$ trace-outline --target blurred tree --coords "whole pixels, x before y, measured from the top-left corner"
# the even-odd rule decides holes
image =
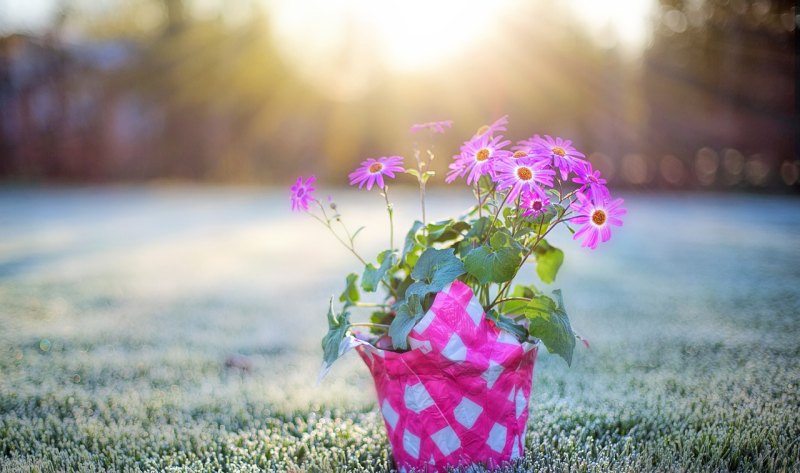
[[[795,71],[796,63],[794,9],[791,1],[708,0],[704,1],[662,0],[653,45],[646,54],[644,83],[650,117],[648,130],[650,145],[659,157],[669,153],[679,157],[691,174],[693,184],[710,186],[736,183],[761,185],[778,184],[778,171],[783,161],[797,159],[795,144],[798,129],[795,105]],[[749,155],[746,165],[740,163]]]

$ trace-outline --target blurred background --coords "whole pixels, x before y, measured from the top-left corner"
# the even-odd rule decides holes
[[[450,153],[480,125],[508,113],[512,140],[542,132],[572,138],[616,188],[751,190],[797,193],[800,168],[796,139],[796,11],[792,1],[781,0],[650,0],[597,2],[589,0],[558,2],[507,0],[481,2],[408,0],[401,2],[343,1],[213,0],[0,0],[0,180],[12,183],[81,183],[187,181],[286,185],[298,174],[316,173],[325,183],[344,184],[348,170],[366,157],[393,154],[412,155],[408,127],[415,122],[450,119],[456,123],[440,145],[439,170],[445,169]]]
[[[289,187],[299,175],[317,174],[319,199],[332,193],[350,230],[366,224],[355,246],[371,262],[389,241],[383,200],[378,194],[345,187],[347,174],[366,157],[413,154],[412,123],[453,119],[453,129],[436,137],[436,170],[444,171],[452,154],[480,126],[509,114],[508,138],[519,141],[536,133],[569,137],[607,177],[613,194],[624,196],[628,214],[613,238],[596,251],[580,248],[564,228],[547,237],[567,254],[556,283],[539,288],[563,289],[571,324],[593,347],[577,350],[572,368],[542,349],[537,362],[528,444],[531,462],[523,471],[797,471],[800,414],[800,323],[800,154],[797,147],[797,10],[786,0],[475,1],[457,0],[0,0],[0,471],[330,471],[348,461],[352,471],[384,470],[391,464],[369,375],[355,355],[344,357],[321,384],[316,384],[329,297],[341,294],[347,273],[362,274],[364,266],[312,219],[290,213]],[[429,221],[456,216],[473,201],[463,182],[445,189],[441,172],[428,194]],[[415,188],[394,188],[396,242],[419,215]],[[531,266],[521,270],[518,281],[539,283]]]

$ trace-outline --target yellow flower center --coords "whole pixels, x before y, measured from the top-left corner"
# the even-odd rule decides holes
[[[515,152],[512,154],[513,159],[519,159],[527,156],[528,154],[527,152],[520,150]]]
[[[487,125],[483,125],[485,126],[481,126],[476,132],[476,136],[479,136],[484,134],[489,130],[489,126]]]
[[[383,164],[375,162],[368,169],[370,173],[376,173],[380,172],[383,168]]]
[[[518,177],[522,180],[523,180],[527,181],[531,179],[533,175],[531,170],[529,168],[525,167],[519,167],[516,172]]]
[[[490,152],[487,148],[482,148],[477,152],[476,156],[476,160],[480,162],[486,161],[489,158]]]
[[[591,219],[593,223],[599,226],[603,225],[606,221],[606,214],[603,210],[597,209],[592,213]]]
[[[553,147],[552,150],[553,153],[561,157],[565,156],[566,154],[565,150],[563,148],[559,147]]]

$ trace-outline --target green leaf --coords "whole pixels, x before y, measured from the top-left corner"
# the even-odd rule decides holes
[[[538,289],[532,285],[525,286],[523,285],[516,285],[510,295],[510,297],[518,298],[531,299],[539,293]],[[528,301],[520,300],[513,300],[502,303],[502,311],[507,314],[521,313],[522,311],[528,303]]]
[[[463,257],[477,247],[485,238],[486,233],[491,226],[492,218],[484,216],[473,221],[463,239],[458,246],[459,252],[459,256]]]
[[[546,240],[541,240],[535,249],[536,265],[536,270],[537,274],[542,281],[548,284],[554,282],[559,269],[563,263],[564,255],[563,251],[550,245]]]
[[[483,245],[468,253],[464,259],[465,266],[468,273],[476,278],[481,284],[506,282],[511,280],[516,274],[522,258],[521,253],[521,246],[506,233],[498,230],[491,238],[489,245]]]
[[[512,292],[512,297],[523,297],[532,298],[537,295],[541,293],[533,284],[525,285],[518,284],[514,288]]]
[[[466,222],[451,219],[432,223],[427,225],[427,247],[436,242],[444,242],[461,238],[462,232],[470,228],[470,225]]]
[[[354,232],[350,238],[351,240],[355,240],[355,239],[360,232],[366,228],[365,226],[361,226]]]
[[[411,175],[414,176],[419,179],[420,174],[419,173],[417,169],[406,169],[405,172],[406,173]]]
[[[396,262],[396,258],[392,250],[386,250],[378,256],[378,260],[380,263],[380,267],[376,269],[372,262],[366,265],[362,278],[361,287],[368,292],[373,292],[377,290],[380,282],[385,276],[387,272]]]
[[[465,272],[464,264],[459,258],[455,256],[453,248],[445,249],[440,249],[428,248],[423,252],[411,273],[411,276],[416,282],[409,287],[406,291],[407,297],[416,294],[421,298],[430,293],[442,290],[445,286],[453,281]]]
[[[419,221],[415,221],[406,236],[403,250],[401,258],[402,261],[406,261],[408,254],[414,251],[414,250],[418,245],[416,239],[417,232],[423,227],[423,223]]]
[[[388,333],[392,340],[392,344],[395,349],[404,350],[408,348],[408,336],[414,326],[424,315],[419,296],[414,294],[395,306],[396,311],[396,315],[390,326]]]
[[[557,204],[551,204],[546,208],[544,213],[537,215],[526,217],[525,220],[528,221],[528,227],[538,234],[542,234],[546,233],[550,226],[550,222],[558,215],[560,215],[564,208]]]
[[[522,325],[515,322],[511,319],[500,314],[492,308],[487,314],[487,317],[494,321],[495,325],[499,328],[512,334],[521,342],[528,340],[528,330]]]
[[[545,295],[539,295],[533,298],[524,309],[523,312],[529,322],[528,329],[530,335],[541,340],[550,352],[560,355],[570,366],[571,363],[576,340],[563,304],[560,289],[553,291],[557,301]]]
[[[360,294],[356,282],[358,278],[358,275],[354,273],[349,273],[346,279],[346,285],[345,289],[339,297],[339,301],[345,303],[345,306],[349,306],[360,300]]]
[[[329,365],[333,363],[339,356],[339,348],[343,339],[345,338],[347,332],[350,327],[349,316],[347,312],[338,315],[334,312],[332,304],[334,298],[330,298],[329,309],[327,316],[329,330],[322,340],[323,358],[325,363]]]

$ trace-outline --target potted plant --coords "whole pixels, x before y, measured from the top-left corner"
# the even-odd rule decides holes
[[[533,263],[538,278],[545,284],[553,283],[563,260],[563,252],[545,239],[553,229],[563,225],[585,246],[593,249],[610,238],[612,226],[622,226],[622,199],[612,199],[601,175],[568,140],[536,135],[513,145],[500,134],[506,130],[507,116],[479,129],[454,157],[445,180],[448,184],[463,178],[473,191],[476,203],[461,216],[429,222],[425,210],[425,188],[432,175],[433,146],[414,147],[414,166],[406,169],[400,156],[367,159],[350,176],[350,183],[368,191],[376,189],[386,202],[389,224],[389,247],[373,260],[362,258],[354,244],[360,230],[350,231],[331,198],[325,203],[313,197],[315,177],[299,178],[291,189],[293,210],[304,211],[319,221],[365,266],[361,274],[348,274],[337,311],[332,298],[328,313],[329,330],[322,342],[324,357],[322,376],[336,359],[355,347],[373,375],[381,411],[398,468],[437,471],[447,466],[480,463],[493,467],[520,456],[523,452],[534,363],[540,344],[570,363],[578,337],[571,328],[560,289],[547,293],[533,284],[513,284],[526,264]],[[396,245],[388,182],[402,173],[412,175],[419,185],[421,216]],[[413,125],[411,133],[425,132],[430,141],[451,126],[450,120]],[[368,321],[351,321],[351,313],[358,309],[371,311]],[[362,302],[362,293],[381,292],[379,302]]]

